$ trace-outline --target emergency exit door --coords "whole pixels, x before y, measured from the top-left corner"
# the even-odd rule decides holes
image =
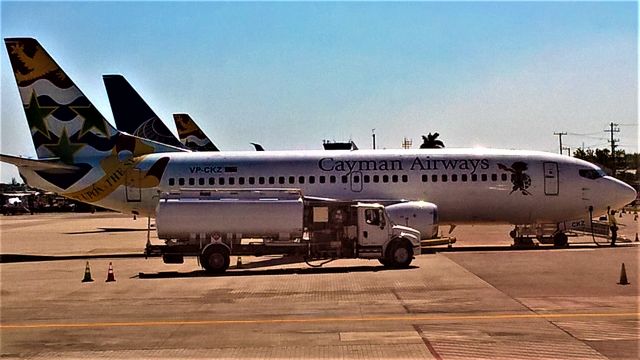
[[[363,179],[362,174],[360,171],[350,172],[350,179],[351,191],[356,192],[361,192],[363,188]]]
[[[558,164],[555,162],[543,162],[544,180],[544,185],[545,195],[555,196],[559,194],[559,189]]]

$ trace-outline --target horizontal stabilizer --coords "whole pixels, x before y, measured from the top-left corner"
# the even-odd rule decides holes
[[[0,154],[0,162],[10,163],[19,167],[26,167],[30,168],[34,170],[63,170],[74,171],[79,169],[79,167],[62,163],[59,158],[35,159],[30,159],[26,158]]]

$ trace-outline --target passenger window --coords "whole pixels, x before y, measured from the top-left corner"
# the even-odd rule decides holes
[[[379,181],[379,175],[374,175],[373,177],[373,181],[374,183],[378,183]]]
[[[185,179],[183,178],[179,178],[179,182],[178,180],[180,186],[186,185],[185,184]]]
[[[169,186],[174,186],[175,184],[175,179],[173,178],[169,178],[168,182]]]
[[[461,177],[462,182],[467,182],[468,178],[467,174],[462,174]]]
[[[341,177],[342,183],[347,183],[348,181],[348,176],[344,175]]]
[[[448,180],[448,175],[446,174],[442,174],[442,180],[443,182],[447,182]]]
[[[218,181],[219,186],[220,185],[224,185],[225,183],[225,178],[221,177],[220,177]]]
[[[370,183],[370,179],[371,180],[369,175],[364,175],[363,178],[364,183]]]
[[[195,178],[189,178],[189,185],[193,185],[191,186],[195,185]]]
[[[398,175],[392,175],[392,182],[397,183],[398,181]]]
[[[275,184],[275,177],[269,177],[268,179],[268,183],[272,185]]]
[[[452,174],[451,177],[451,181],[453,182],[457,182],[458,178],[457,174]]]
[[[471,180],[474,182],[475,182],[479,179],[478,178],[477,174],[472,174],[471,176]]]
[[[353,176],[353,182],[355,183],[359,183],[360,181],[360,177],[358,176]]]
[[[389,176],[387,175],[383,175],[383,178],[382,179],[384,183],[388,183],[389,181]]]
[[[298,181],[300,184],[304,184],[305,182],[305,177],[303,176],[299,176]]]
[[[309,178],[309,182],[310,184],[314,184],[315,182],[315,176],[310,176]]]
[[[260,185],[264,185],[265,183],[265,177],[260,177],[258,178],[258,182]]]
[[[199,178],[198,181],[199,185],[201,186],[205,185],[205,178]]]
[[[209,177],[208,180],[208,184],[210,185],[214,185],[215,181],[213,177]]]
[[[497,182],[498,178],[497,174],[491,174],[491,180],[495,182],[496,180]]]
[[[322,185],[323,184],[326,182],[326,177],[323,175],[319,177],[319,181]]]
[[[422,176],[422,182],[428,182],[428,175],[424,174]]]
[[[234,185],[235,183],[235,179],[234,177],[230,177],[228,180],[228,184],[230,185]]]
[[[249,177],[248,182],[250,185],[254,185],[255,183],[255,178],[253,177]]]
[[[402,175],[402,182],[407,183],[408,181],[408,175]]]
[[[436,182],[438,181],[438,177],[435,173],[433,176],[432,174],[432,182]]]
[[[238,180],[239,185],[244,185],[245,183],[245,178],[243,177],[239,177]]]
[[[503,173],[502,175],[501,173],[501,180],[503,181],[507,181],[508,177],[507,174]]]
[[[284,176],[280,176],[278,179],[278,183],[281,184],[285,184],[285,178]]]
[[[481,174],[481,179],[483,182],[488,180],[488,178],[487,174]]]
[[[289,176],[288,180],[289,184],[295,184],[295,177],[293,176]]]
[[[336,177],[332,175],[331,175],[329,179],[330,179],[330,183],[336,183]]]

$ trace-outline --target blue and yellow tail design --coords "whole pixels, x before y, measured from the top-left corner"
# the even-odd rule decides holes
[[[190,116],[190,115],[183,113],[178,113],[173,115],[180,140],[185,146],[194,151],[220,151],[216,146],[204,133]]]
[[[40,45],[34,38],[7,38],[5,42],[20,94],[38,158],[57,158],[64,163],[73,164],[77,159],[102,153],[108,155],[115,144],[118,132],[106,120]]]
[[[32,160],[7,156],[3,156],[0,160],[8,162],[38,175],[37,183],[39,187],[58,192],[64,195],[79,193],[96,186],[103,179],[115,179],[114,173],[123,174],[135,168],[146,154],[181,151],[185,150],[143,139],[118,131],[107,121],[68,76],[36,40],[31,38],[6,38],[5,42],[36,151],[39,160]],[[122,185],[123,180],[109,182],[111,188],[103,191],[104,197]],[[163,160],[163,171],[168,160]]]
[[[135,137],[126,138],[107,121],[37,41],[31,38],[6,38],[5,42],[20,94],[38,158],[58,158],[62,163],[71,164],[87,157],[95,157],[101,154],[108,157],[117,146],[121,150],[128,150],[137,155],[144,153],[170,151],[176,151],[176,149],[149,142],[155,149],[131,148],[136,145]]]

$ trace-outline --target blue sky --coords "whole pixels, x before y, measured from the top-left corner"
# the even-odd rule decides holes
[[[172,130],[172,112],[188,112],[222,150],[251,150],[249,142],[258,142],[268,149],[319,149],[323,139],[340,140],[352,139],[362,148],[371,147],[371,129],[376,129],[378,147],[399,148],[404,136],[420,144],[420,135],[437,130],[448,147],[517,148],[558,152],[557,130],[571,133],[562,140],[570,147],[607,147],[605,129],[610,121],[621,123],[621,143],[626,151],[638,151],[638,11],[636,2],[574,2],[276,3],[157,2],[1,2],[1,36],[35,36],[108,119],[112,118],[101,75],[114,72],[125,76]],[[2,98],[0,152],[35,157],[34,151],[4,46],[0,57]],[[11,166],[1,166],[1,181],[7,181],[18,174]]]

